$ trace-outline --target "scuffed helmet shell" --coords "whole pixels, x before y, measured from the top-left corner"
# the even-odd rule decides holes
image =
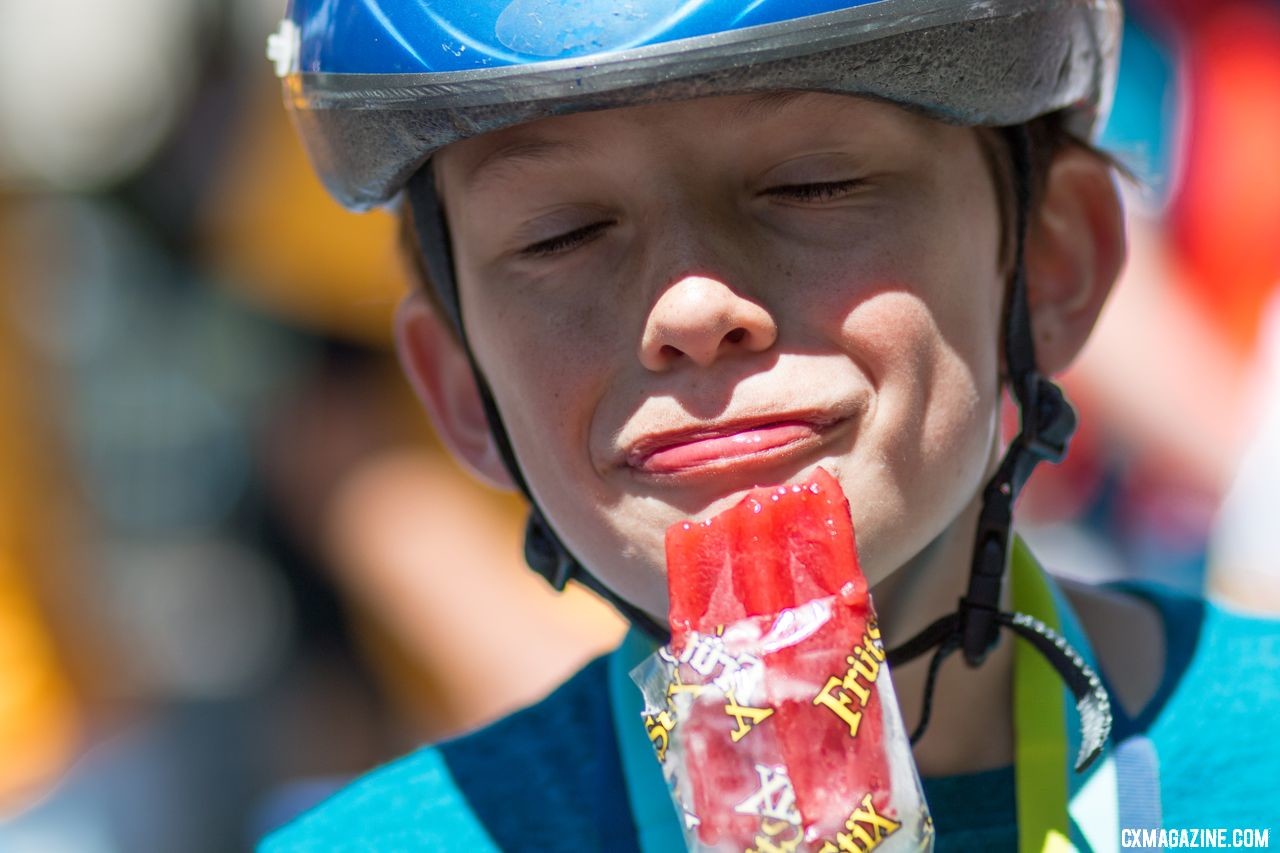
[[[1012,125],[1061,108],[1071,110],[1073,130],[1088,138],[1106,114],[1117,62],[1121,12],[1115,0],[995,0],[955,3],[885,0],[849,10],[592,57],[593,61],[569,60],[473,71],[402,74],[335,74],[295,71],[286,80],[288,99],[313,162],[329,191],[345,206],[363,210],[389,201],[435,150],[462,139],[555,115],[709,96],[780,90],[802,90],[861,95],[899,104],[950,122],[973,125]]]

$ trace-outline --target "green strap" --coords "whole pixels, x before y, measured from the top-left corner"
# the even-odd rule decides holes
[[[1072,767],[1080,747],[1079,718],[1072,695],[1049,665],[1026,641],[1014,640],[1015,773],[1020,851],[1078,850],[1099,853],[1119,852],[1120,802],[1126,793],[1119,790],[1114,748],[1109,745],[1102,756],[1084,773],[1076,773]],[[1014,609],[1037,618],[1061,635],[1096,672],[1098,666],[1085,633],[1063,592],[1039,566],[1024,543],[1015,537],[1011,568]],[[1139,797],[1150,797],[1151,790],[1136,791]],[[1158,778],[1151,781],[1158,797]]]
[[[1028,642],[1015,638],[1014,655],[1014,691],[1015,777],[1020,853],[1039,853],[1043,851],[1072,849],[1068,811],[1068,757],[1067,718],[1061,682],[1054,670]],[[1050,585],[1022,540],[1014,537],[1011,562],[1013,607],[1015,611],[1034,616],[1059,633],[1062,627]]]

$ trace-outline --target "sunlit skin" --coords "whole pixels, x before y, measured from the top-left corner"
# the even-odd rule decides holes
[[[994,185],[975,130],[950,126],[883,104],[831,94],[715,98],[554,118],[458,143],[435,156],[436,179],[450,223],[458,285],[468,339],[491,387],[534,496],[567,545],[605,583],[661,620],[665,613],[664,532],[674,521],[716,513],[754,486],[791,481],[820,464],[837,476],[851,504],[860,558],[891,646],[953,607],[964,587],[981,488],[998,458],[1001,312],[1006,276],[999,249],[1003,230]],[[1002,643],[986,667],[939,685],[966,713],[934,725],[948,736],[916,752],[925,773],[995,766],[1009,761],[1009,643]],[[442,368],[417,368],[417,384],[455,450],[490,481],[503,481],[465,379],[441,380]],[[923,665],[894,672],[905,716],[914,721]],[[420,298],[401,314],[402,351],[417,334]],[[1036,330],[1056,333],[1050,320]]]
[[[973,498],[994,447],[1001,293],[996,196],[973,132],[917,118],[901,110],[848,98],[801,96],[787,101],[733,98],[571,116],[457,144],[436,160],[442,194],[450,218],[463,311],[470,341],[493,390],[534,495],[575,554],[622,594],[660,617],[665,611],[663,531],[675,521],[712,512],[751,486],[784,481],[819,463],[838,476],[853,507],[863,568],[874,585],[939,535]],[[746,456],[716,456],[675,468],[644,465],[644,447],[673,432],[727,429],[761,420],[812,426],[789,444]]]

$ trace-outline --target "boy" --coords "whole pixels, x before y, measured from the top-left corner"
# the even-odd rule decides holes
[[[937,713],[914,751],[936,825],[938,846],[1115,848],[1123,830],[1222,824],[1252,828],[1273,812],[1258,784],[1202,792],[1200,774],[1237,769],[1229,745],[1199,755],[1186,738],[1210,711],[1191,689],[1169,696],[1222,643],[1242,656],[1232,676],[1205,677],[1225,726],[1253,726],[1280,689],[1251,652],[1276,639],[1275,627],[1158,596],[1053,585],[1009,534],[1009,505],[1037,460],[1061,458],[1074,416],[1045,376],[1064,368],[1084,344],[1124,260],[1122,215],[1107,161],[1076,140],[1097,126],[1113,76],[1120,15],[1115,2],[1074,0],[615,3],[516,0],[510,3],[296,5],[273,47],[314,160],[333,193],[352,208],[385,202],[403,190],[407,227],[422,260],[424,288],[404,303],[396,324],[401,359],[444,441],[480,478],[530,497],[529,563],[558,586],[574,575],[606,596],[638,626],[620,651],[586,669],[544,702],[467,738],[419,752],[364,779],[269,840],[265,849],[680,849],[680,828],[639,721],[640,699],[625,674],[665,633],[664,531],[672,522],[719,512],[753,486],[793,482],[820,464],[836,476],[851,503],[861,565],[871,586],[907,724]],[[1071,768],[1080,722],[1048,666],[1000,634],[1001,614],[1013,609],[1047,623],[1102,670],[1117,720],[1102,761],[1085,774]],[[1022,432],[1006,452],[998,440],[999,394],[1006,383],[1022,410]],[[1276,778],[1280,753],[1251,751],[1253,779]],[[919,652],[963,653],[933,681]]]

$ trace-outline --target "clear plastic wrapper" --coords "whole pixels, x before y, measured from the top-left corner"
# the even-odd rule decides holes
[[[672,589],[672,641],[631,672],[645,697],[644,723],[685,829],[690,851],[736,851],[740,853],[838,853],[930,850],[932,827],[890,678],[877,623],[854,553],[847,506],[833,478],[820,470],[812,483],[755,494],[717,519],[671,531],[667,542]],[[770,612],[759,612],[772,601],[785,605]]]

